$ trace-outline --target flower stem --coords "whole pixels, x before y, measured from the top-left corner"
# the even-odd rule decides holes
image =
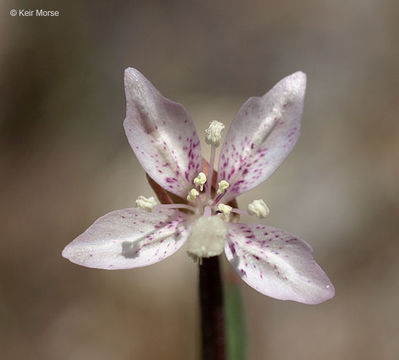
[[[208,258],[203,258],[202,263],[199,267],[199,281],[200,299],[201,317],[202,339],[202,360],[225,360],[225,344],[224,325],[223,302],[222,284],[220,271],[219,256]]]

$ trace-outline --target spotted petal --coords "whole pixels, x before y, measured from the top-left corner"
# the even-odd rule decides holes
[[[125,86],[127,109],[124,127],[129,142],[139,161],[149,176],[165,189],[181,197],[186,197],[188,192],[193,186],[192,181],[201,170],[201,157],[200,142],[193,123],[183,106],[166,98],[136,69],[128,68],[125,72]]]
[[[176,252],[183,244],[187,238],[187,231],[184,226],[185,215],[175,210],[155,210],[151,213],[135,208],[112,211],[97,220],[86,231],[79,236],[64,249],[62,255],[72,262],[82,266],[112,270],[117,269],[125,269],[146,266],[160,261]]]
[[[251,189],[267,179],[283,161],[292,150],[299,136],[301,119],[306,85],[306,75],[301,72],[297,72],[279,81],[264,97],[252,97],[240,108],[227,134],[219,162],[218,181],[226,179],[231,185],[224,196],[224,201],[229,201],[238,195]]]
[[[283,300],[290,300],[310,304],[317,304],[332,298],[335,293],[334,287],[326,275],[313,258],[311,247],[303,241],[292,235],[278,229],[266,226],[243,224],[230,224],[228,239],[225,248],[226,257],[244,281],[259,292],[271,297]]]

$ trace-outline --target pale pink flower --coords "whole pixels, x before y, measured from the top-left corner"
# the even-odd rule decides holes
[[[77,264],[88,267],[106,269],[125,269],[146,266],[160,261],[170,256],[187,242],[187,252],[196,259],[220,255],[223,249],[228,260],[242,279],[249,285],[263,294],[279,299],[315,304],[325,301],[334,296],[334,287],[324,272],[314,260],[311,247],[302,240],[282,230],[264,225],[257,225],[229,222],[232,213],[243,213],[243,211],[229,207],[226,203],[263,182],[274,172],[292,150],[299,136],[306,82],[306,74],[297,72],[283,79],[263,96],[250,98],[239,110],[228,132],[220,153],[217,182],[220,186],[212,196],[210,182],[202,172],[202,159],[199,139],[192,120],[183,106],[166,98],[137,70],[129,67],[125,72],[125,85],[127,104],[127,111],[124,127],[130,144],[143,168],[154,181],[168,191],[183,199],[182,204],[156,205],[155,199],[140,197],[137,203],[140,208],[131,208],[114,211],[100,218],[64,249],[63,256]],[[211,155],[208,179],[212,179],[215,151],[220,141],[223,125],[213,121],[206,133],[207,143],[211,145]],[[256,200],[250,206],[248,212],[263,217],[269,212],[263,200]]]

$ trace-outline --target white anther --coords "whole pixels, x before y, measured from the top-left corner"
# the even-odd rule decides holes
[[[206,143],[214,146],[217,147],[220,145],[220,141],[222,136],[222,133],[225,127],[222,123],[215,120],[213,120],[209,125],[208,129],[205,130],[205,135],[206,135],[205,139]]]
[[[206,175],[202,172],[200,172],[197,177],[193,181],[196,187],[200,188],[200,191],[203,191],[203,185],[206,183],[207,179]]]
[[[221,180],[218,185],[217,195],[223,194],[229,186],[230,186],[228,182],[224,180]]]
[[[192,188],[194,189],[191,189],[187,197],[188,202],[189,201],[192,201],[196,199],[199,195],[199,193],[196,189]]]
[[[151,197],[147,198],[143,196],[139,196],[137,200],[136,199],[136,204],[138,208],[151,212],[153,208],[157,205],[158,205],[158,201],[153,197]]]
[[[222,204],[218,204],[217,208],[221,213],[222,211],[223,215],[230,215],[231,211],[232,211],[232,207],[228,205]]]
[[[187,253],[195,260],[219,255],[223,252],[225,241],[227,234],[227,228],[225,222],[217,216],[210,216],[208,217],[201,217],[195,221],[192,227],[192,230],[187,242]]]
[[[268,207],[262,199],[258,199],[260,200],[255,200],[251,203],[248,206],[248,213],[251,215],[255,215],[261,218],[263,218],[267,216],[270,212],[270,211]]]

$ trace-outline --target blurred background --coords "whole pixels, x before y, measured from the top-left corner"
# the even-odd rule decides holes
[[[237,200],[245,207],[252,199],[263,197],[272,211],[263,223],[280,227],[305,239],[314,249],[315,257],[336,286],[336,297],[327,303],[312,306],[270,299],[240,282],[245,306],[251,359],[398,359],[399,350],[399,224],[398,160],[399,150],[398,2],[393,0],[205,1],[30,1],[3,0],[0,4],[0,342],[2,359],[80,360],[175,359],[199,359],[199,330],[197,298],[197,268],[183,250],[159,264],[145,268],[110,272],[79,267],[60,257],[63,247],[99,217],[111,210],[133,206],[138,195],[152,195],[145,176],[126,140],[122,126],[125,110],[123,71],[128,65],[138,68],[166,96],[184,104],[201,133],[214,118],[228,125],[243,102],[250,96],[262,95],[283,77],[300,69],[309,75],[301,139],[291,155],[266,183]],[[10,9],[39,9],[58,10],[61,16],[49,18],[10,16]],[[204,154],[210,150],[203,144]]]

